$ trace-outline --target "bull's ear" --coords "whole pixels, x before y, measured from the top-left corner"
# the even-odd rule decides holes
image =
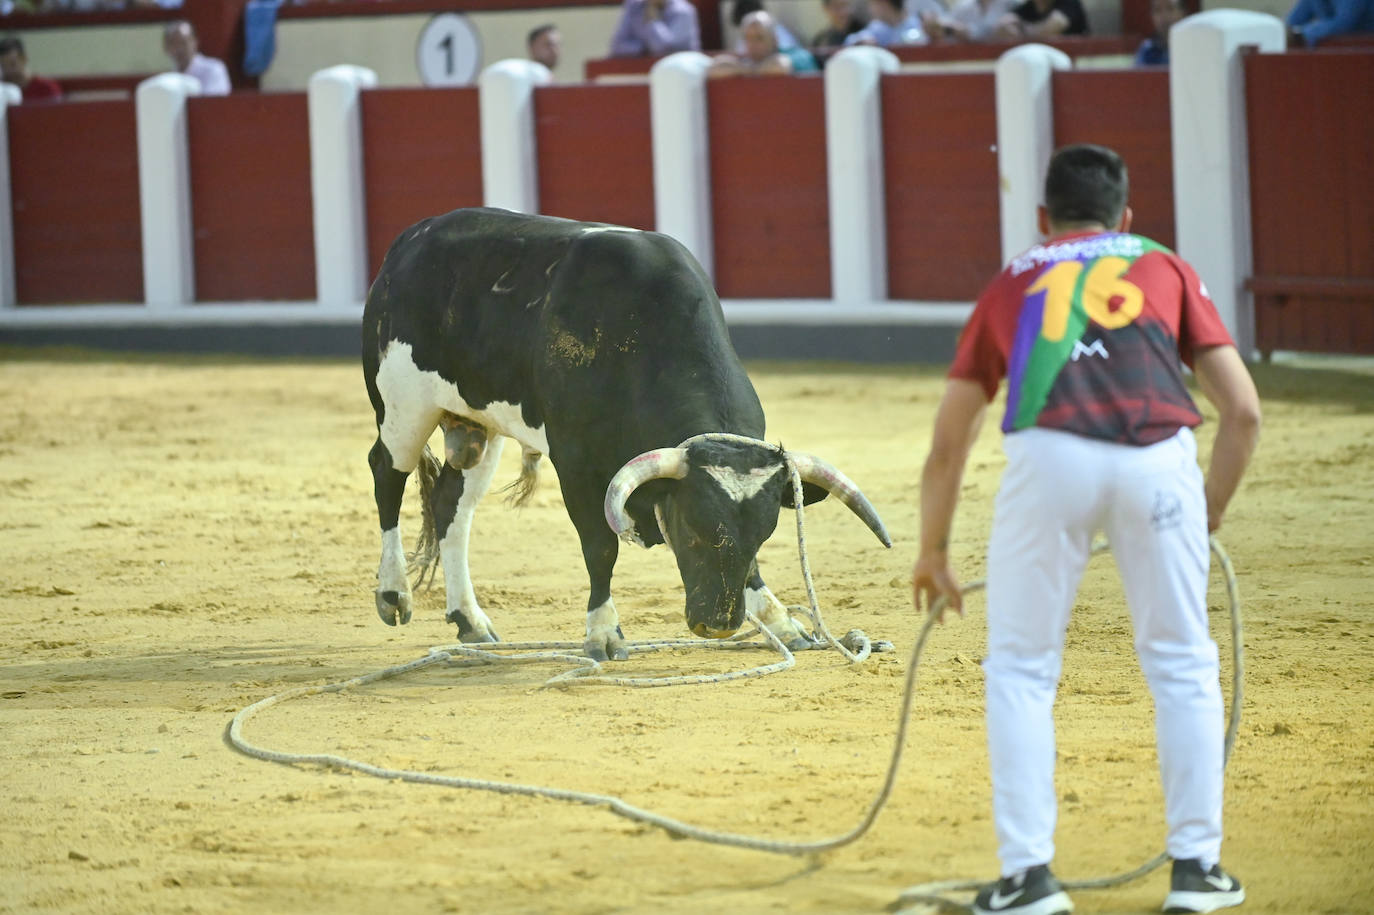
[[[821,486],[808,482],[803,482],[802,486],[803,494],[803,504],[810,505],[825,499],[830,494],[828,490]],[[792,484],[788,480],[784,485],[781,501],[782,506],[786,508],[795,509],[793,490]]]

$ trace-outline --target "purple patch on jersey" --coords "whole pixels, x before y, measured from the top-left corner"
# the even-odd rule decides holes
[[[1044,308],[1048,295],[1048,289],[1025,298],[1019,317],[1017,330],[1010,356],[1010,360],[1006,375],[1008,380],[1008,396],[1007,407],[1002,426],[1004,432],[1012,432],[1014,419],[1017,415],[1025,369],[1042,329]]]

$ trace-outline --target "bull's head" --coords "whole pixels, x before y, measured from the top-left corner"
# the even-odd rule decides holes
[[[700,637],[727,638],[742,626],[745,614],[744,587],[757,573],[756,555],[763,542],[775,531],[781,506],[794,507],[794,493],[787,461],[794,463],[803,482],[803,500],[806,505],[834,494],[863,520],[886,547],[892,543],[876,511],[856,486],[833,466],[810,455],[788,452],[760,440],[722,433],[695,436],[678,447],[646,452],[628,462],[611,480],[604,503],[607,522],[624,541],[643,544],[626,504],[636,489],[653,479],[675,481],[653,505],[660,534],[675,554],[686,592],[685,613],[688,627]]]

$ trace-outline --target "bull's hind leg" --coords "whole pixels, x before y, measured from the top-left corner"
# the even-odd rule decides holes
[[[374,492],[381,530],[382,550],[378,573],[378,584],[375,594],[377,612],[382,621],[391,626],[408,623],[412,612],[411,596],[406,573],[406,562],[399,526],[399,515],[405,487],[409,472],[396,469],[390,452],[380,436],[369,453],[369,461],[374,477]]]
[[[381,529],[382,549],[375,596],[378,615],[386,625],[407,624],[412,616],[412,596],[407,576],[406,559],[399,526],[399,515],[407,478],[417,465],[427,438],[437,425],[440,411],[436,407],[393,403],[387,405],[384,416],[379,410],[379,436],[368,456],[374,479],[374,491]]]
[[[500,641],[489,619],[479,606],[469,574],[468,551],[471,523],[477,504],[488,489],[501,455],[504,438],[498,435],[487,441],[475,463],[467,469],[458,469],[452,459],[442,469],[432,495],[431,505],[445,578],[447,609],[445,620],[457,624],[461,641],[470,643]]]

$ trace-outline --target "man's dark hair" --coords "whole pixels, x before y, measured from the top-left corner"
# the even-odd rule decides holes
[[[27,57],[22,40],[16,36],[5,36],[0,38],[0,55],[7,54],[14,51],[18,51],[20,55]]]
[[[1044,185],[1045,204],[1051,222],[1060,225],[1095,223],[1111,228],[1118,222],[1125,206],[1128,192],[1128,178],[1125,163],[1116,152],[1106,147],[1089,144],[1064,146],[1055,152],[1050,161]]]
[[[550,31],[555,30],[556,26],[551,23],[546,23],[531,29],[527,35],[527,47],[531,47],[538,38]]]
[[[164,26],[163,33],[165,37],[170,35],[177,31],[183,26],[188,29],[192,37],[198,37],[195,27],[189,20],[180,19],[167,22]]]
[[[732,8],[730,17],[733,25],[739,27],[742,21],[748,14],[764,10],[761,0],[735,0]]]

